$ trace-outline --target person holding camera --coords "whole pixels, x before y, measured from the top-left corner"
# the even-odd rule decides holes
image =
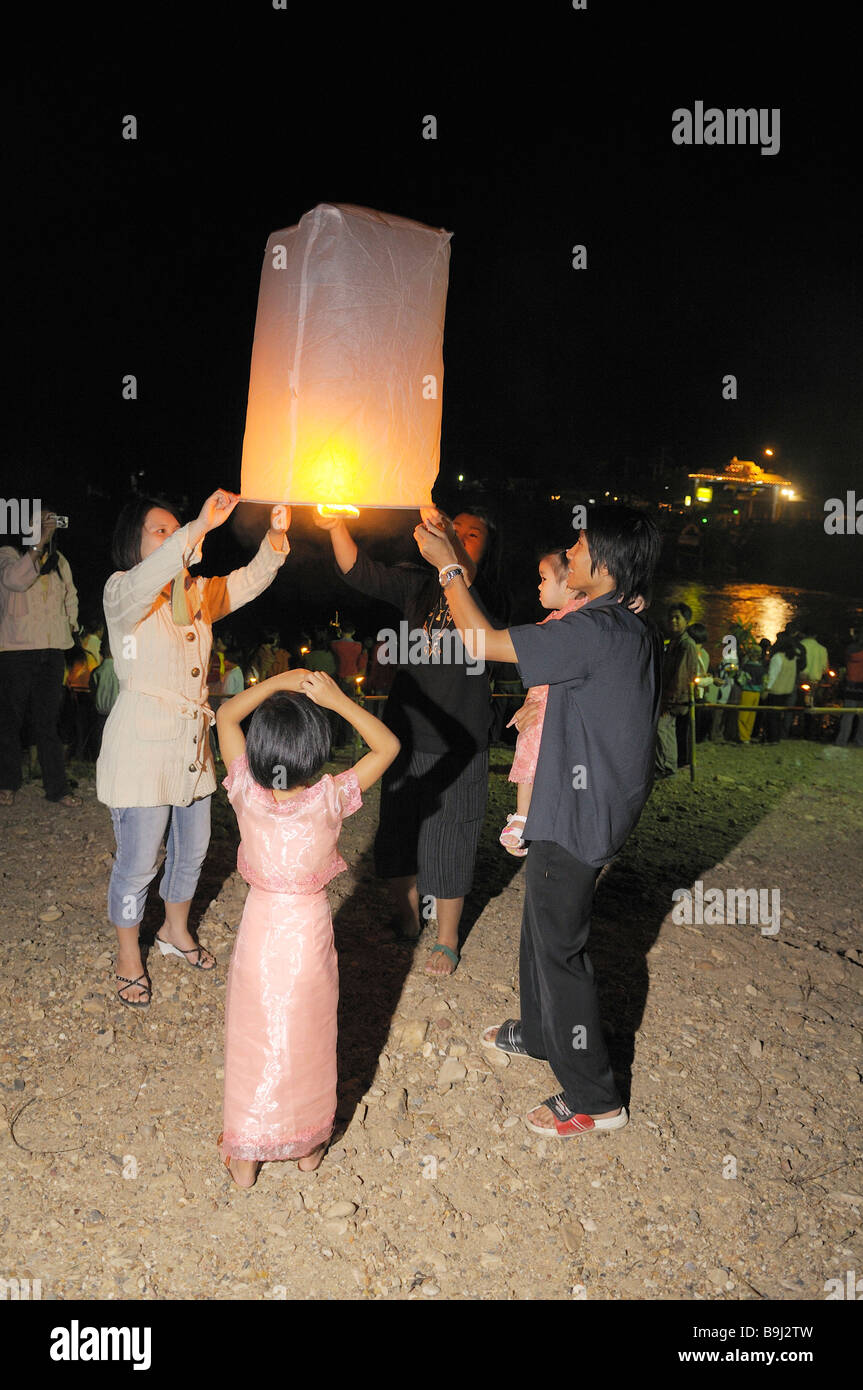
[[[273,582],[290,549],[286,535],[291,509],[275,507],[270,527],[251,563],[223,577],[192,577],[187,567],[200,561],[203,538],[229,518],[240,498],[220,489],[207,498],[197,518],[183,527],[169,509],[154,499],[135,498],[122,510],[113,533],[112,554],[117,569],[104,586],[104,608],[119,692],[105,725],[97,768],[97,798],[110,808],[117,849],[108,892],[108,915],[117,932],[118,949],[116,965],[119,1001],[130,1007],[148,1007],[152,989],[141,958],[138,928],[143,918],[149,886],[155,876],[163,837],[168,834],[164,872],[159,887],[166,917],[155,938],[162,954],[180,957],[195,969],[212,970],[217,962],[188,932],[189,912],[210,837],[210,808],[217,781],[209,734],[214,717],[207,701],[213,623],[257,597]]]
[[[73,646],[78,619],[78,598],[68,561],[56,547],[55,536],[58,520],[54,512],[42,510],[39,540],[34,542],[21,535],[10,537],[12,543],[0,548],[0,805],[11,805],[22,781],[21,733],[26,721],[37,747],[46,801],[69,807],[81,805],[81,799],[70,793],[66,776],[64,747],[58,731],[65,668],[64,653]]]

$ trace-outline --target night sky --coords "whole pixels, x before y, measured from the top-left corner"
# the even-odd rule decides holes
[[[664,458],[684,472],[777,448],[775,465],[819,500],[860,484],[861,368],[858,126],[837,36],[827,89],[810,79],[820,62],[811,31],[781,35],[791,54],[752,22],[790,13],[767,6],[724,7],[699,27],[682,11],[591,2],[587,13],[556,3],[511,12],[486,6],[370,8],[174,7],[132,28],[75,29],[67,62],[61,45],[16,67],[4,100],[7,341],[14,347],[7,374],[3,496],[41,490],[79,521],[85,479],[122,501],[132,472],[145,469],[145,489],[200,500],[218,484],[237,489],[261,257],[267,237],[321,201],[352,202],[417,219],[454,232],[444,354],[442,473],[588,482],[598,462]],[[781,107],[781,149],[774,157],[751,147],[679,147],[671,142],[672,111],[700,101],[717,106]],[[137,375],[139,400],[121,400],[122,376]],[[722,400],[724,374],[737,375],[738,401]],[[120,138],[125,114],[138,116],[138,140]],[[571,268],[574,244],[587,245],[587,270]],[[422,119],[437,116],[438,139],[422,139]]]

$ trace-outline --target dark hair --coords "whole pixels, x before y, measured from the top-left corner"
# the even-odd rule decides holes
[[[700,645],[704,645],[708,636],[708,632],[706,626],[701,623],[697,622],[690,625],[687,629],[688,634],[694,642]]]
[[[632,508],[600,506],[589,509],[587,525],[584,529],[591,560],[591,575],[604,564],[615,584],[615,591],[624,607],[638,594],[648,598],[661,548],[661,536],[656,522],[643,512]],[[692,613],[687,611],[687,622]]]
[[[463,505],[453,512],[453,519],[460,515],[474,516],[485,524],[487,531],[487,541],[482,555],[477,566],[477,579],[482,578],[497,589],[501,586],[502,539],[497,521],[487,509],[480,505],[475,506]]]
[[[482,521],[487,529],[486,545],[477,567],[475,580],[486,608],[506,626],[510,610],[510,595],[502,579],[502,537],[496,521],[484,506],[464,504],[455,509],[453,516],[466,515],[473,516]],[[412,627],[421,627],[429,614],[439,602],[441,593],[437,573],[424,559],[419,565],[414,561],[400,561],[392,568],[418,571],[425,574],[427,582],[405,607],[405,614]]]
[[[252,777],[259,785],[268,789],[292,790],[317,774],[329,758],[331,741],[330,723],[325,710],[317,706],[306,695],[281,690],[261,704],[252,717],[246,741],[246,756]]]
[[[675,612],[680,612],[687,624],[691,623],[692,611],[690,607],[682,601],[668,605],[667,614],[668,618]]]
[[[153,509],[163,509],[176,516],[176,510],[165,500],[146,497],[136,497],[129,500],[121,510],[116,522],[112,538],[111,550],[112,560],[116,569],[126,571],[135,567],[141,560],[141,532],[148,513]]]
[[[552,562],[557,579],[562,580],[568,572],[568,560],[566,548],[552,547],[538,551],[537,560],[540,564],[545,558]]]

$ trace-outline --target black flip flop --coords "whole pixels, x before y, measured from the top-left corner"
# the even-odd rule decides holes
[[[123,988],[117,991],[118,998],[126,1007],[137,1008],[149,1008],[152,996],[151,984],[145,972],[138,977],[134,980],[115,974],[115,978],[123,982]],[[131,1001],[123,998],[123,990],[132,985],[139,986],[146,991],[148,997],[144,1000]],[[142,980],[147,982],[142,984]]]
[[[499,1026],[495,1040],[488,1040],[482,1035],[481,1040],[481,1045],[490,1050],[499,1050],[509,1055],[527,1056],[532,1057],[524,1044],[521,1031],[521,1020],[508,1019]],[[487,1032],[493,1025],[482,1031]]]

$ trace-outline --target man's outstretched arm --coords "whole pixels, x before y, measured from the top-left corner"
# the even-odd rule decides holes
[[[446,586],[446,596],[453,621],[471,658],[498,662],[517,663],[516,652],[507,629],[496,629],[489,624],[488,620],[473,598],[463,578],[459,575]],[[420,525],[415,529],[414,536],[423,557],[439,569],[446,565],[461,563],[446,534],[430,524]]]

